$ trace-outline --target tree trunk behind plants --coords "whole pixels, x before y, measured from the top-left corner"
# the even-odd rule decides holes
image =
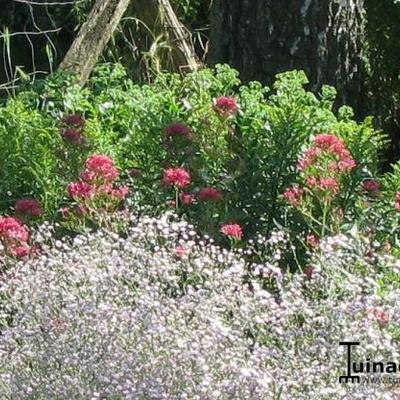
[[[211,34],[209,60],[211,64],[225,62],[240,70],[243,81],[258,80],[269,85],[277,73],[293,69],[302,69],[306,71],[311,83],[311,90],[318,91],[323,83],[334,85],[338,90],[340,104],[349,104],[360,110],[362,102],[363,63],[364,11],[363,0],[214,0],[211,22]]]
[[[60,66],[60,68],[74,73],[82,84],[86,82],[90,75],[99,57],[103,51],[119,23],[131,0],[97,0],[85,23],[82,26],[77,36]]]
[[[159,61],[163,67],[167,66],[172,70],[184,72],[189,72],[197,70],[201,65],[195,51],[190,31],[180,22],[171,5],[170,0],[137,0],[133,8],[135,14],[152,32],[155,37],[162,37],[162,39],[167,45],[170,62],[168,62],[164,59]]]

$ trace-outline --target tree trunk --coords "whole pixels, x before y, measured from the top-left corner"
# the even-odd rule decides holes
[[[97,61],[118,25],[131,0],[97,0],[85,23],[82,26],[76,38],[60,66],[61,69],[70,71],[77,75],[83,85],[89,77]]]
[[[210,63],[226,62],[239,70],[244,81],[257,80],[269,85],[277,73],[293,69],[304,69],[308,75],[313,90],[319,90],[322,84],[330,84],[338,89],[339,103],[352,105],[358,110],[361,105],[361,93],[363,78],[363,63],[362,54],[364,30],[364,0],[215,0],[212,12],[211,37],[209,59]]]
[[[191,33],[179,20],[173,9],[169,0],[136,0],[134,10],[139,19],[146,24],[155,37],[161,35],[168,45],[169,50],[168,54],[171,59],[171,63],[161,60],[164,68],[168,63],[169,69],[184,72],[191,72],[197,70],[201,65],[194,48]]]

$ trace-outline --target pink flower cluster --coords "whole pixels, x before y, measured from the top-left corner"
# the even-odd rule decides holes
[[[43,214],[43,210],[41,205],[39,201],[33,198],[23,198],[25,199],[18,200],[15,205],[15,209],[18,214],[20,214],[32,217],[38,217],[42,215]]]
[[[180,197],[180,201],[185,205],[190,205],[194,203],[196,199],[201,202],[219,202],[223,200],[223,196],[222,192],[218,189],[213,187],[205,187],[201,189],[196,193],[191,193],[187,192],[181,193]]]
[[[224,224],[221,228],[221,233],[230,238],[236,239],[237,240],[241,240],[243,236],[243,231],[242,227],[238,224]]]
[[[367,179],[362,183],[362,187],[365,192],[375,194],[380,191],[380,186],[379,182],[373,179]]]
[[[183,188],[189,186],[191,182],[191,174],[186,169],[177,167],[179,168],[169,168],[164,171],[164,175],[162,181],[165,186],[173,186],[177,188]]]
[[[81,180],[79,181],[70,183],[67,188],[70,197],[76,201],[82,201],[85,203],[92,199],[100,197],[107,198],[111,200],[121,200],[125,199],[129,192],[129,188],[125,186],[115,187],[114,182],[119,176],[119,172],[115,165],[114,161],[109,157],[105,155],[91,155],[86,162],[86,170],[80,174]],[[62,214],[66,214],[66,210],[64,209]]]
[[[68,114],[70,115],[65,115],[62,119],[62,121],[65,125],[70,126],[72,126],[76,128],[82,128],[85,126],[86,122],[84,118],[81,115],[77,114]]]
[[[174,122],[167,126],[165,130],[165,134],[167,138],[180,137],[184,138],[189,140],[192,139],[193,133],[190,127],[182,123]]]
[[[65,142],[78,146],[84,145],[87,143],[87,139],[83,134],[83,130],[85,126],[85,122],[84,118],[76,114],[68,115],[63,117],[61,121],[63,126],[62,135]]]
[[[306,237],[306,241],[307,245],[314,248],[319,246],[320,242],[320,238],[314,234],[308,234]]]
[[[304,190],[297,185],[293,185],[292,187],[286,189],[284,193],[284,197],[291,205],[296,206],[300,205],[302,196],[303,196],[304,192]]]
[[[237,114],[239,110],[239,106],[235,98],[233,97],[226,96],[222,96],[215,99],[214,100],[214,110],[219,113],[226,117],[233,116]]]
[[[77,182],[73,182],[69,184],[68,189],[69,196],[75,200],[78,200],[89,199],[93,197],[95,192],[94,191],[94,187],[88,183],[83,181],[79,181]]]
[[[394,206],[397,211],[400,211],[400,192],[397,192],[395,195],[395,204]]]
[[[369,319],[376,320],[381,327],[388,325],[389,321],[389,317],[388,313],[381,308],[377,307],[374,307],[367,310],[367,319]]]
[[[208,202],[206,201],[213,202],[217,202],[222,201],[223,197],[223,196],[220,190],[216,188],[212,187],[207,187],[200,189],[200,190],[198,194],[199,201],[204,202]]]
[[[311,176],[306,179],[307,186],[311,188],[317,188],[317,189],[330,191],[335,194],[339,193],[340,189],[337,179],[328,177],[323,177],[319,178],[314,176]]]
[[[356,164],[345,144],[336,136],[332,134],[321,134],[317,135],[311,148],[307,150],[304,157],[299,161],[298,166],[302,171],[312,166],[316,166],[320,158],[324,156],[329,156],[333,159],[328,166],[328,170],[331,172],[345,172],[354,168]]]
[[[305,193],[307,188],[315,193],[323,193],[330,196],[337,195],[340,191],[340,179],[342,174],[350,171],[355,168],[356,164],[344,142],[333,134],[321,134],[316,136],[312,145],[306,152],[304,156],[298,163],[298,168],[303,174],[305,181],[305,187],[293,186],[284,192],[284,196],[289,203],[295,206],[300,205],[302,197]]]
[[[2,243],[6,253],[16,257],[23,257],[29,255],[30,249],[27,243],[29,239],[29,235],[28,231],[24,225],[17,218],[11,217],[0,217],[0,240]]]
[[[112,182],[119,177],[119,172],[115,165],[114,161],[109,157],[105,155],[92,155],[87,159],[86,164],[86,170],[81,174],[81,178],[85,181],[91,183],[95,183]]]

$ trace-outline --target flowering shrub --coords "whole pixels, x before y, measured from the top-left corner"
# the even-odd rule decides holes
[[[122,185],[116,187],[115,180],[119,177],[119,172],[111,158],[105,155],[92,155],[85,161],[86,169],[80,174],[81,180],[69,184],[67,189],[70,197],[76,204],[71,208],[65,207],[61,209],[61,213],[65,220],[64,225],[70,228],[75,229],[87,223],[106,224],[112,220],[114,212],[118,210],[121,204],[125,199],[130,191],[129,187]]]
[[[266,235],[278,224],[287,226],[289,207],[282,195],[291,184],[304,185],[295,166],[302,157],[320,169],[313,172],[308,166],[302,172],[314,192],[330,192],[337,198],[345,199],[344,214],[352,214],[359,182],[376,176],[378,154],[384,143],[382,135],[374,130],[370,118],[359,124],[352,120],[352,111],[347,107],[341,108],[337,114],[332,111],[335,95],[334,88],[324,87],[318,98],[303,88],[308,82],[303,73],[295,71],[278,75],[272,91],[256,83],[240,85],[237,72],[226,66],[217,66],[214,70],[206,69],[181,77],[171,74],[160,74],[151,85],[138,85],[130,81],[122,67],[101,65],[83,90],[72,82],[66,83],[56,76],[47,80],[42,90],[22,93],[0,108],[0,146],[4,152],[0,162],[1,180],[4,188],[0,193],[0,205],[11,208],[17,199],[33,197],[41,202],[45,215],[50,216],[67,201],[65,187],[76,180],[89,154],[110,154],[120,169],[120,178],[135,186],[135,206],[146,207],[149,212],[156,213],[178,204],[178,212],[193,220],[200,229],[212,235],[220,235],[220,225],[233,219],[245,227],[246,237],[262,230]],[[193,196],[180,198],[183,187],[179,187],[177,203],[176,192],[161,184],[164,173],[172,168],[179,168],[190,172],[190,186],[183,180],[185,191]],[[339,142],[312,144],[312,139],[322,132],[333,132]],[[305,155],[304,149],[313,145],[318,154]],[[81,181],[91,184],[89,174],[94,171],[85,171]],[[339,169],[331,177],[322,167]],[[358,161],[356,168],[351,164],[352,160]]]
[[[349,174],[356,168],[356,163],[343,141],[333,134],[320,134],[315,137],[311,146],[305,153],[298,163],[298,169],[300,174],[301,186],[297,184],[285,189],[284,198],[300,212],[310,230],[320,236],[324,236],[328,232],[339,232],[343,223],[344,207],[350,207],[344,201],[347,194],[346,185],[349,181]],[[366,180],[363,185],[371,189],[373,185]]]
[[[0,307],[0,391],[5,398],[49,398],[200,399],[302,399],[307,398],[330,399],[351,396],[356,399],[393,399],[396,388],[377,386],[339,385],[338,378],[345,370],[345,355],[337,342],[357,338],[365,346],[359,346],[358,354],[365,359],[398,359],[400,310],[398,300],[399,260],[378,254],[369,240],[356,234],[331,237],[321,241],[320,251],[312,256],[310,273],[292,275],[279,268],[281,249],[286,246],[287,236],[281,232],[275,232],[267,239],[260,236],[257,240],[264,256],[255,263],[247,263],[241,255],[252,252],[252,246],[232,252],[215,246],[210,239],[198,237],[187,222],[166,215],[159,219],[130,217],[131,226],[123,237],[104,231],[50,242],[52,227],[44,224],[34,235],[34,240],[42,245],[43,254],[25,263],[18,263],[1,276],[0,294],[3,300]]]

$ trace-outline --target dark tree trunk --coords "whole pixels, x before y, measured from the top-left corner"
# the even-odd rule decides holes
[[[212,65],[219,62],[226,62],[239,70],[244,81],[257,80],[270,85],[276,73],[294,69],[304,69],[310,80],[313,90],[318,90],[322,84],[333,84],[338,90],[340,104],[347,103],[360,110],[363,68],[362,54],[364,31],[364,0],[215,0],[213,4],[209,61]]]

